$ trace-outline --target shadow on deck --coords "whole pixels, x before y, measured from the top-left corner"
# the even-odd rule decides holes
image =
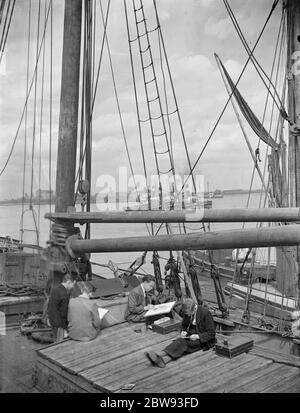
[[[300,372],[299,368],[279,363],[254,354],[242,354],[232,359],[228,359],[217,355],[213,350],[196,352],[170,363],[163,369],[152,366],[143,353],[148,350],[161,350],[173,339],[178,336],[178,331],[163,335],[149,331],[138,333],[134,332],[133,326],[124,323],[104,329],[96,340],[86,343],[82,343],[69,340],[45,347],[37,351],[37,361],[35,375],[37,389],[46,392],[85,392],[168,393],[239,392],[300,392]],[[133,390],[122,390],[126,384],[134,384]]]

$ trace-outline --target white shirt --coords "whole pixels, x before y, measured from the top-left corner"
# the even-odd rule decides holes
[[[193,318],[192,325],[196,325],[196,316],[197,310],[197,306],[196,304],[195,311]]]

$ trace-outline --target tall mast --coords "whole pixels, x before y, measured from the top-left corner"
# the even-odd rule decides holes
[[[300,206],[300,127],[298,127],[300,124],[300,70],[298,60],[300,49],[300,4],[299,0],[287,0],[284,4],[287,9],[287,35],[288,39],[287,50],[288,88],[289,116],[291,124],[289,132],[289,164],[290,196],[290,206]],[[295,273],[294,284],[294,290],[293,295],[299,298],[299,286],[300,280],[299,276],[300,264],[300,250],[298,246],[297,250],[298,276]]]
[[[74,200],[77,139],[78,111],[79,87],[80,65],[81,37],[82,0],[65,0],[64,23],[63,46],[61,88],[60,109],[58,143],[57,165],[56,182],[56,199],[55,212],[67,212],[69,206],[74,206]],[[52,285],[60,281],[68,269],[68,262],[71,261],[65,250],[65,240],[70,234],[74,233],[74,223],[64,223],[60,225],[53,224],[51,229],[50,240],[51,248],[48,269],[48,280],[46,290],[49,294]]]
[[[57,163],[56,186],[56,201],[55,212],[66,212],[69,206],[73,206],[74,202],[75,175],[76,163],[77,134],[78,116],[79,81],[80,69],[81,33],[82,5],[82,0],[65,0],[64,32],[63,39],[63,51],[60,107],[59,130]]]

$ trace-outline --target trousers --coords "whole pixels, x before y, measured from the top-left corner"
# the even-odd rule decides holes
[[[201,344],[200,340],[194,340],[194,341],[187,339],[182,338],[178,338],[168,345],[164,350],[172,359],[176,359],[184,355],[185,354],[189,354],[199,350],[202,348],[202,344]]]
[[[54,342],[58,342],[63,340],[64,336],[64,329],[60,327],[52,327],[53,336]]]

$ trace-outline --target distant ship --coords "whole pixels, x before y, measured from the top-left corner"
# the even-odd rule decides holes
[[[211,197],[216,198],[223,198],[223,192],[220,190],[218,189],[213,192],[213,196]]]

